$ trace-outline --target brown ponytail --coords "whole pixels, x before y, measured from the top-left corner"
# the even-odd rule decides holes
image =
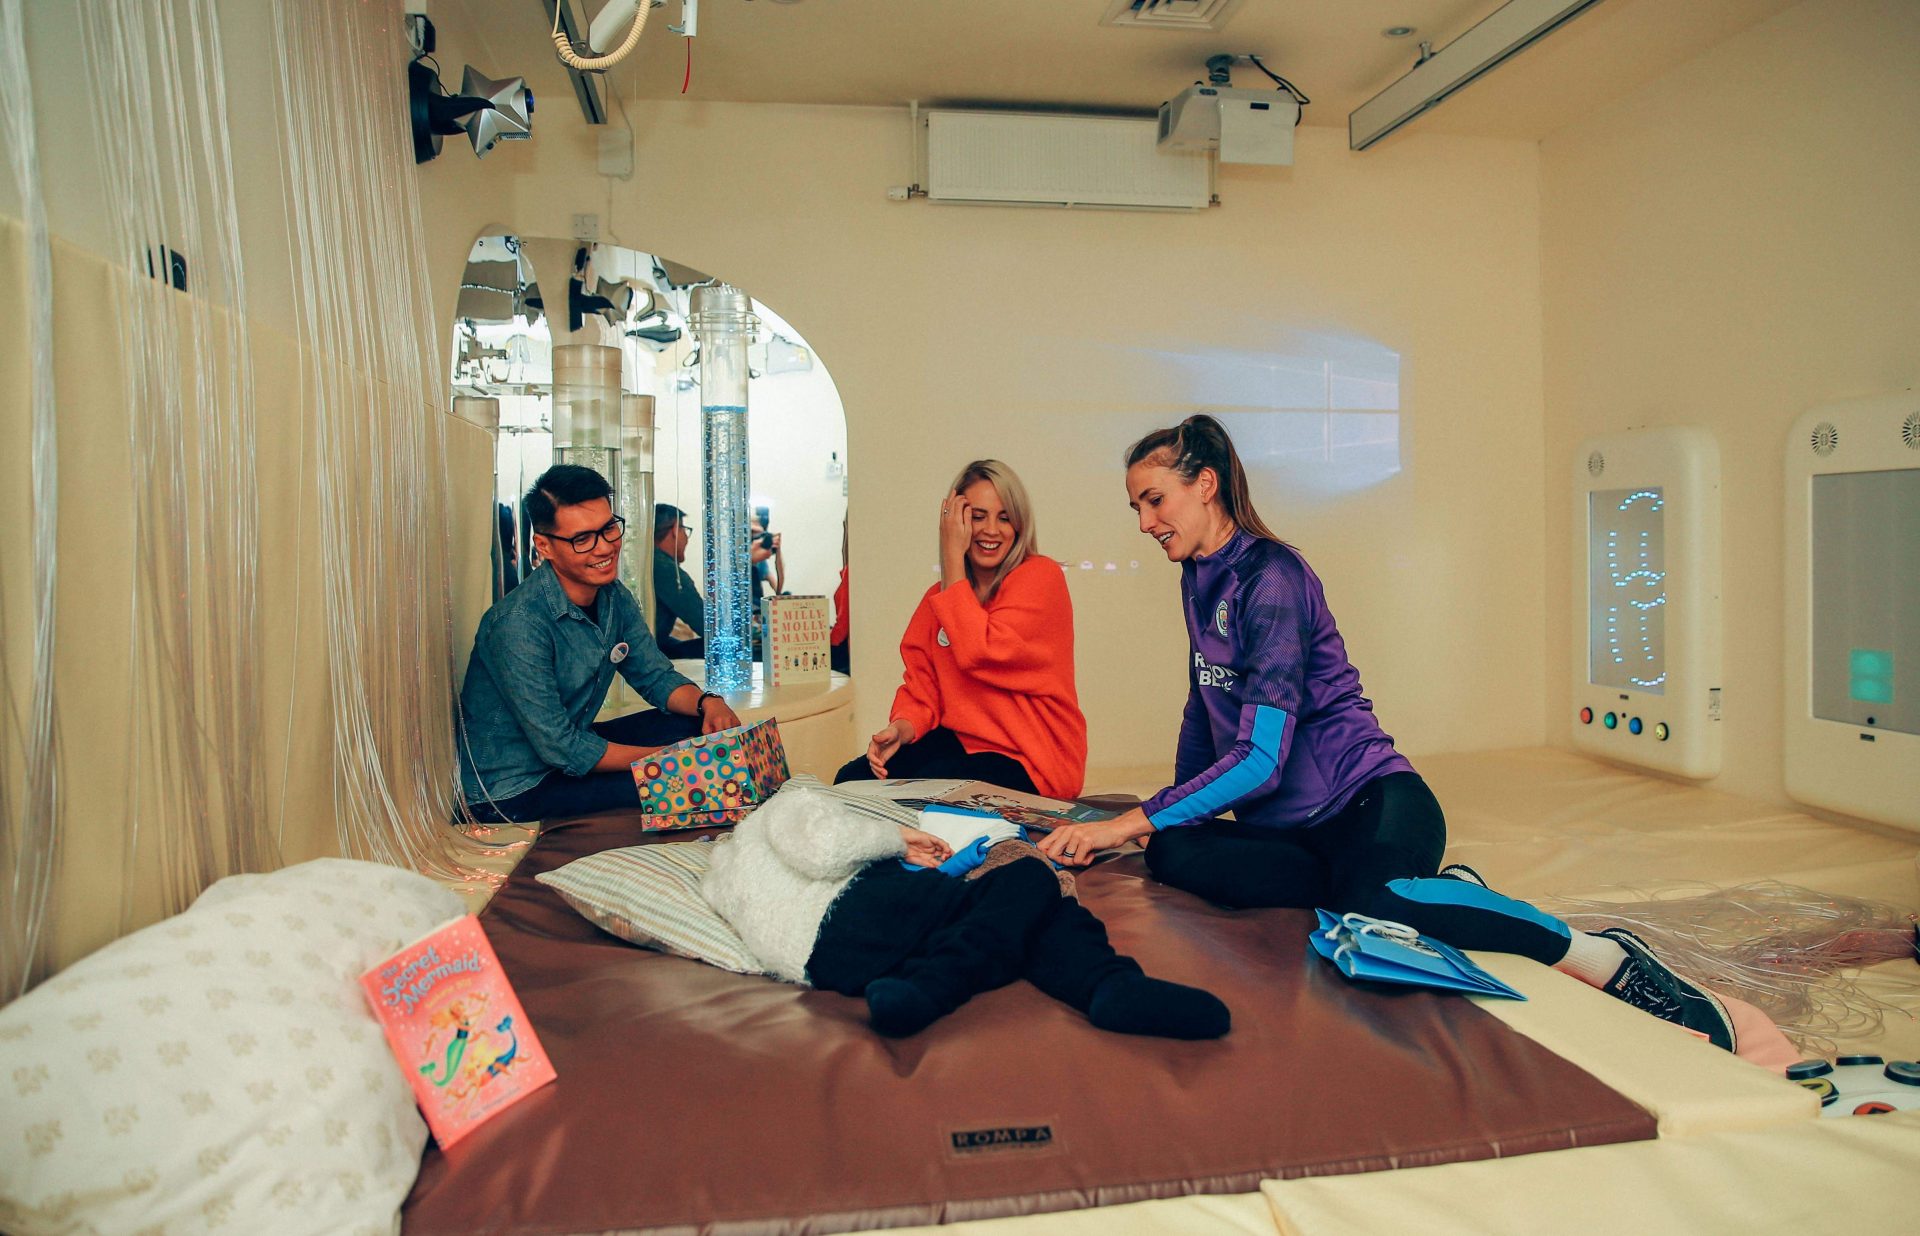
[[[1203,469],[1211,468],[1219,479],[1222,508],[1235,525],[1254,536],[1278,543],[1285,543],[1266,525],[1255,510],[1247,486],[1245,469],[1225,428],[1211,416],[1196,413],[1175,427],[1154,431],[1136,442],[1128,451],[1126,462],[1128,469],[1144,461],[1169,468],[1190,484]]]

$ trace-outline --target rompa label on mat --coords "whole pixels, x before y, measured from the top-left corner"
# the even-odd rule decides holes
[[[1055,1149],[1058,1144],[1052,1124],[1027,1124],[998,1126],[949,1131],[948,1148],[953,1155],[966,1157],[1003,1152],[1034,1152]]]

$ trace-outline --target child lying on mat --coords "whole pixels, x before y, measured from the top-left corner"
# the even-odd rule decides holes
[[[826,792],[789,784],[716,845],[701,891],[773,975],[786,980],[865,998],[875,1030],[894,1037],[915,1034],[977,994],[1024,977],[1047,994],[1084,1013],[1095,1026],[1116,1032],[1190,1039],[1218,1038],[1230,1029],[1229,1009],[1209,992],[1147,977],[1136,962],[1113,951],[1100,920],[1062,892],[1053,870],[1039,858],[1020,858],[965,881],[930,870],[951,856],[950,846],[930,834],[851,811]]]

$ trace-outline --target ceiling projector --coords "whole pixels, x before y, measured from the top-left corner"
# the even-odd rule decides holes
[[[1235,58],[1221,55],[1208,60],[1210,80],[1194,84],[1159,107],[1157,147],[1169,150],[1216,150],[1221,162],[1288,166],[1293,162],[1294,130],[1300,119],[1301,100],[1289,90],[1243,89],[1231,87],[1226,66]]]

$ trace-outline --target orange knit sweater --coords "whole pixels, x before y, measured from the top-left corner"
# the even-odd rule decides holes
[[[1068,799],[1082,790],[1087,756],[1086,726],[1075,688],[1072,607],[1062,566],[1050,558],[1032,554],[1005,578],[989,604],[982,606],[968,583],[929,588],[911,619],[900,647],[906,675],[892,705],[891,718],[907,720],[921,736],[942,725],[954,733],[968,753],[996,752],[1019,760],[1043,795]]]

